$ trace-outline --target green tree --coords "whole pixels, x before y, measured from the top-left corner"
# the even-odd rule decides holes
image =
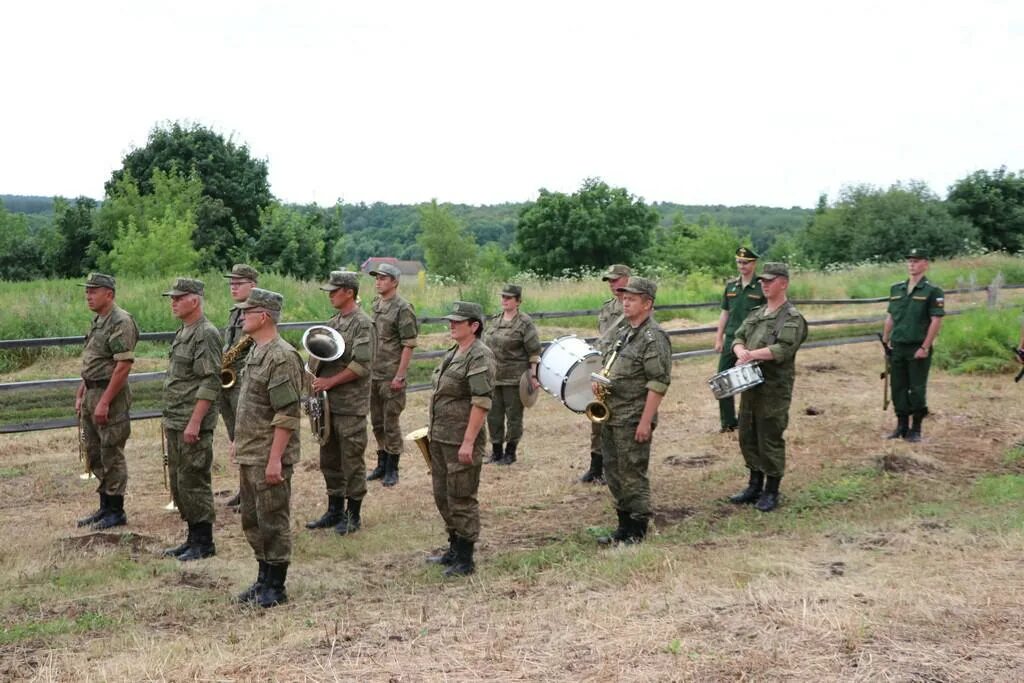
[[[750,244],[750,236],[740,237],[735,228],[720,223],[709,215],[701,215],[697,223],[689,223],[681,212],[675,215],[669,228],[661,227],[656,231],[652,246],[644,253],[643,263],[682,273],[703,272],[716,277],[723,277],[733,274],[735,270],[734,259],[736,247],[741,244]]]
[[[550,277],[569,270],[584,268],[601,269],[614,262],[632,263],[649,246],[654,229],[659,220],[657,212],[623,188],[611,188],[603,181],[591,178],[584,181],[580,189],[571,195],[541,189],[537,201],[524,207],[520,213],[516,239],[518,266]]]
[[[59,277],[75,277],[85,274],[93,267],[93,262],[86,254],[93,237],[93,223],[97,202],[90,198],[82,196],[70,201],[61,197],[55,198],[54,202],[56,238],[49,259],[49,271]]]
[[[954,183],[949,189],[947,200],[951,214],[969,220],[978,229],[981,242],[987,249],[1008,251],[1014,253],[1024,250],[1024,172],[1017,173],[1007,172],[1005,166],[990,172],[981,169]]]
[[[0,203],[0,280],[30,280],[44,276],[42,264],[42,252],[40,242],[30,230],[28,220],[25,215],[9,213],[2,202]]]
[[[330,268],[327,262],[324,221],[325,215],[315,207],[301,207],[285,206],[273,201],[262,213],[260,234],[253,251],[254,261],[267,270],[307,280],[322,278]]]
[[[434,275],[452,278],[459,283],[468,281],[472,273],[477,251],[477,244],[464,225],[456,220],[447,206],[439,206],[435,198],[430,203],[419,207],[420,234],[417,240],[423,251],[428,272]]]

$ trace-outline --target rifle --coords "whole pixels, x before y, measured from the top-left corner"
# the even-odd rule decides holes
[[[881,333],[876,333],[885,355],[885,365],[880,377],[883,383],[883,411],[886,411],[890,402],[888,389],[889,385],[888,378],[891,372],[892,354],[892,349],[885,343]]]
[[[1024,351],[1017,347],[1010,347],[1016,355],[1018,360],[1024,363]],[[1024,376],[1024,368],[1023,366],[1014,379],[1015,383],[1019,382]]]

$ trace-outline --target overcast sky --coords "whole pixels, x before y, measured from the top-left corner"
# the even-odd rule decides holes
[[[131,148],[144,145],[153,126],[173,119],[203,124],[248,145],[253,155],[268,160],[272,193],[284,201],[412,203],[429,200],[482,204],[535,199],[538,188],[571,192],[587,177],[596,176],[652,201],[811,207],[823,191],[833,196],[845,184],[923,180],[940,196],[954,180],[978,169],[1024,168],[1024,2],[867,2],[791,1],[687,2],[523,1],[505,2],[386,1],[52,1],[5,3],[0,44],[3,90],[0,119],[0,193],[102,197],[103,184]]]

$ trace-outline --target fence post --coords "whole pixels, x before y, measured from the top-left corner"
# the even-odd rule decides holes
[[[1004,285],[1005,281],[1004,277],[1001,271],[996,274],[996,275],[991,283],[987,288],[987,305],[989,309],[997,308],[999,293],[1000,288]]]

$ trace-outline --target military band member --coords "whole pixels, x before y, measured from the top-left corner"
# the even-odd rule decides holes
[[[739,276],[727,282],[723,295],[714,348],[720,355],[717,371],[721,372],[736,365],[736,358],[732,350],[735,332],[753,308],[763,305],[764,297],[759,277],[755,273],[758,256],[753,250],[746,247],[740,247],[736,250],[735,259]],[[734,432],[738,424],[735,409],[734,397],[730,396],[719,400],[720,416],[720,432]]]
[[[523,289],[519,285],[507,284],[501,292],[502,312],[491,318],[483,341],[494,354],[496,365],[496,376],[491,408],[488,412],[488,428],[492,444],[492,455],[488,462],[511,466],[517,459],[517,446],[522,437],[524,406],[519,393],[520,380],[524,372],[528,372],[531,385],[534,390],[538,389],[537,369],[542,349],[536,326],[528,315],[519,311]]]
[[[310,369],[317,376],[312,382],[313,392],[327,392],[329,412],[323,419],[330,419],[330,435],[327,443],[320,447],[320,468],[325,481],[328,498],[328,508],[322,517],[306,524],[307,529],[332,527],[341,535],[356,532],[361,527],[361,504],[367,490],[364,456],[367,444],[366,416],[369,409],[370,372],[376,340],[373,323],[358,305],[359,275],[353,271],[332,271],[328,282],[320,288],[328,293],[331,305],[339,312],[326,323],[341,334],[345,343],[344,353],[336,360],[328,362],[311,361]]]
[[[372,304],[377,343],[371,377],[370,417],[377,447],[377,465],[366,480],[382,479],[383,486],[395,486],[399,480],[399,463],[403,441],[399,418],[406,405],[407,375],[418,336],[418,324],[413,306],[398,294],[401,272],[395,265],[383,263],[369,273],[375,280],[376,296]]]
[[[602,280],[608,284],[612,297],[603,303],[598,316],[598,338],[593,346],[605,355],[614,341],[609,337],[623,320],[622,294],[619,290],[627,284],[632,271],[627,265],[616,264],[609,267],[602,275]],[[591,422],[590,467],[580,478],[579,482],[605,484],[602,450],[601,423]]]
[[[213,459],[213,434],[217,419],[216,405],[221,391],[220,375],[222,338],[218,330],[203,314],[204,282],[195,279],[179,278],[171,289],[162,295],[170,298],[172,314],[183,323],[171,345],[169,356],[170,360],[164,383],[164,403],[162,427],[165,431],[168,462],[168,480],[173,500],[187,526],[187,537],[183,544],[165,551],[165,555],[184,561],[206,558],[217,554],[213,538],[214,509],[211,474]]]
[[[916,248],[907,253],[908,280],[892,284],[886,319],[883,330],[883,341],[891,350],[891,388],[892,400],[897,419],[897,427],[887,438],[904,438],[912,443],[921,441],[923,418],[928,414],[927,399],[927,384],[930,368],[933,345],[940,331],[944,314],[944,291],[929,281],[925,275],[929,267],[929,256],[925,250]]]
[[[235,419],[240,383],[237,379],[244,363],[246,353],[239,353],[231,368],[235,372],[236,380],[234,385],[222,391],[219,405],[220,413],[226,427],[229,443],[234,441]],[[233,266],[230,273],[225,273],[224,277],[228,279],[230,296],[236,305],[245,301],[253,287],[257,285],[259,274],[257,270],[249,265],[240,263]],[[224,331],[224,344],[223,349],[225,353],[236,345],[243,338],[241,310],[234,306],[229,313],[227,324]],[[237,492],[225,505],[237,509],[240,502],[240,496]]]
[[[451,339],[455,342],[433,374],[429,416],[429,445],[433,494],[436,505],[444,521],[449,538],[449,547],[443,554],[428,558],[428,562],[448,565],[444,576],[470,575],[475,569],[473,554],[480,530],[479,506],[477,496],[482,465],[487,443],[486,414],[491,407],[495,373],[494,355],[480,339],[483,331],[484,316],[482,307],[478,303],[455,301],[449,315],[443,317],[449,321]]]
[[[84,284],[87,305],[95,315],[83,349],[81,371],[82,382],[77,389],[75,409],[80,421],[89,470],[97,477],[100,507],[93,513],[77,521],[79,527],[87,526],[99,530],[127,524],[124,508],[124,496],[128,476],[124,448],[131,431],[130,415],[131,391],[127,380],[134,360],[134,350],[140,333],[133,317],[115,304],[115,277],[99,273],[91,273]]]
[[[615,353],[614,361],[606,367],[609,384],[605,400],[609,415],[601,431],[605,476],[614,501],[619,524],[613,534],[598,539],[599,543],[640,543],[646,535],[651,511],[648,471],[652,436],[657,423],[659,406],[671,382],[671,347],[668,337],[652,317],[657,288],[657,284],[647,278],[632,276],[616,290],[622,295],[624,321],[615,328],[608,354]],[[599,395],[596,384],[594,394]]]
[[[746,390],[741,396],[739,422],[739,443],[749,474],[748,487],[729,499],[737,504],[755,503],[758,511],[769,512],[778,506],[779,486],[785,470],[785,441],[783,435],[787,427],[795,375],[795,358],[797,350],[807,337],[807,325],[805,319],[788,300],[789,270],[784,263],[766,263],[761,276],[761,284],[767,304],[752,311],[736,332],[733,347],[737,365],[758,362],[764,379],[763,383]]]
[[[242,528],[260,566],[256,582],[237,597],[238,601],[268,607],[287,602],[285,583],[291,556],[290,506],[292,469],[300,458],[300,397],[303,375],[303,364],[297,351],[279,336],[277,328],[283,305],[283,295],[254,287],[246,301],[239,304],[243,319],[243,332],[253,337],[254,345],[243,365],[232,456],[240,468],[241,514]]]

